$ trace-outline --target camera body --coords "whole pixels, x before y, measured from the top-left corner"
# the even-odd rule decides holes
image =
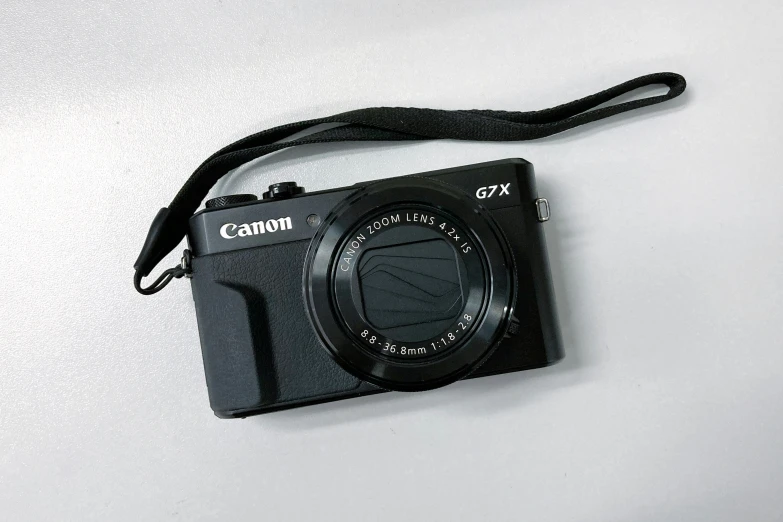
[[[190,219],[188,238],[191,253],[192,287],[211,407],[219,418],[233,418],[394,390],[417,391],[439,387],[463,379],[548,366],[563,357],[543,227],[548,217],[548,203],[537,195],[532,164],[522,159],[512,159],[400,177],[306,194],[293,182],[273,184],[260,201],[248,194],[216,198]]]

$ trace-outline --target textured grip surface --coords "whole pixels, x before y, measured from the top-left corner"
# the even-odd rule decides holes
[[[287,404],[327,399],[331,396],[357,390],[364,383],[346,372],[331,359],[320,345],[308,319],[302,294],[302,271],[308,240],[194,258],[192,285],[196,307],[206,376],[211,406],[219,416],[236,416],[256,410],[279,409]]]

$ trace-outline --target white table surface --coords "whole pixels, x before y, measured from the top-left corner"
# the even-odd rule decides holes
[[[780,520],[783,516],[783,299],[783,185],[781,181],[783,49],[781,2],[675,1],[293,2],[5,1],[0,4],[0,309],[0,512],[5,520],[444,520],[695,521]],[[674,103],[536,142],[499,144],[445,142],[396,145],[319,146],[278,155],[221,183],[219,193],[262,192],[270,182],[293,179],[311,190],[508,157],[524,157],[536,165],[540,191],[552,204],[553,218],[546,227],[567,358],[553,368],[473,381],[422,394],[378,396],[233,421],[218,420],[209,409],[190,288],[181,280],[156,297],[141,297],[131,287],[131,268],[152,218],[204,158],[235,138],[282,123],[373,105],[533,110],[564,102],[648,72],[681,72],[689,81],[688,93]]]

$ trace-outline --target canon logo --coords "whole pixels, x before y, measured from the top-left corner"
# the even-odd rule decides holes
[[[259,221],[237,225],[233,223],[226,223],[220,229],[220,235],[226,239],[232,239],[238,237],[242,237],[267,233],[272,233],[284,230],[290,230],[292,227],[292,222],[290,217],[283,217],[285,218],[271,219],[264,221]]]

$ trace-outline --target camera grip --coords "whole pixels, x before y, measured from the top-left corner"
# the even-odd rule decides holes
[[[301,402],[321,401],[358,389],[362,382],[339,367],[321,346],[309,321],[303,299],[301,270],[309,241],[297,241],[260,248],[249,249],[197,257],[192,260],[193,274],[192,285],[211,407],[219,417],[242,417],[250,414],[286,408]]]

